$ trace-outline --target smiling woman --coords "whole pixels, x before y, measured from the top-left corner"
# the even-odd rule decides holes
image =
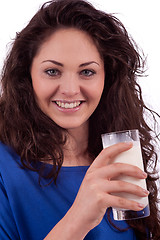
[[[102,60],[97,48],[94,44],[92,40],[85,32],[72,28],[57,30],[41,47],[37,55],[34,57],[31,68],[31,74],[34,93],[38,104],[42,110],[44,112],[58,125],[68,130],[74,128],[74,132],[79,131],[78,128],[89,123],[87,121],[98,105],[103,91],[105,74],[103,60]],[[71,40],[74,39],[74,42]]]
[[[156,144],[153,130],[147,124],[144,117],[146,111],[153,115],[153,111],[147,108],[143,102],[141,89],[137,82],[137,75],[143,74],[143,61],[137,49],[122,23],[112,15],[100,11],[84,0],[53,0],[43,5],[23,30],[17,34],[11,50],[5,61],[2,74],[2,93],[0,100],[0,239],[6,240],[29,240],[37,240],[42,239],[53,240],[103,240],[107,238],[112,240],[145,239],[151,239],[156,240],[160,238],[160,226],[159,213],[157,207],[157,193],[155,168],[157,163]],[[137,167],[123,163],[118,165],[112,162],[118,155],[132,148],[132,144],[120,143],[102,150],[101,134],[126,129],[138,129],[140,134],[145,173]],[[110,207],[122,208],[140,212],[145,207],[135,201],[111,194],[121,192],[141,197],[146,197],[148,192],[134,184],[113,180],[121,174],[139,179],[146,179],[148,185],[151,215],[145,219],[125,222],[115,222],[111,213]]]

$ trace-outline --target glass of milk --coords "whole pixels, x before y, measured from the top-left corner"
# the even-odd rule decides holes
[[[134,165],[138,167],[144,171],[143,161],[142,157],[140,141],[139,135],[139,131],[137,130],[124,130],[126,131],[114,132],[110,133],[102,134],[102,138],[103,148],[106,148],[114,144],[121,142],[131,142],[133,143],[133,147],[131,149],[120,154],[114,159],[114,162],[118,162],[123,163]],[[139,196],[124,192],[119,192],[121,193],[114,193],[113,195],[119,196],[125,198],[144,204],[145,208],[144,209],[140,211],[136,211],[124,209],[113,208],[113,216],[115,220],[127,220],[141,218],[149,216],[150,214],[148,199],[148,197],[139,197]],[[146,180],[144,179],[140,179],[129,176],[124,176],[122,175],[115,179],[118,180],[129,182],[138,185],[143,188],[146,189]]]

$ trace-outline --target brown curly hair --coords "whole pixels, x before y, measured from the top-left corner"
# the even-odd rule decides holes
[[[145,219],[130,221],[127,223],[134,229],[136,234],[139,239],[147,239],[146,228],[151,239],[157,240],[160,239],[160,222],[158,214],[157,200],[157,191],[155,170],[157,162],[157,156],[153,140],[156,139],[155,131],[145,122],[145,113],[148,112],[155,123],[155,112],[146,107],[142,98],[141,89],[137,82],[137,76],[142,75],[144,62],[138,51],[136,45],[129,35],[121,22],[114,16],[96,9],[89,3],[83,0],[53,0],[43,5],[29,23],[16,37],[11,50],[5,61],[1,76],[2,86],[2,92],[0,100],[0,141],[14,148],[17,153],[21,158],[22,166],[38,172],[40,176],[56,181],[56,179],[63,162],[63,145],[66,140],[66,130],[61,128],[39,109],[34,98],[30,69],[33,59],[37,53],[42,43],[59,28],[73,27],[88,33],[94,41],[104,62],[105,70],[105,84],[103,93],[99,104],[89,121],[89,136],[88,151],[94,158],[102,151],[101,134],[108,132],[129,129],[138,129],[140,134],[145,170],[148,174],[147,182],[149,193],[151,215]],[[31,164],[42,160],[45,162],[52,161],[53,167],[51,171],[48,175],[44,175],[42,169],[38,169],[36,164]]]

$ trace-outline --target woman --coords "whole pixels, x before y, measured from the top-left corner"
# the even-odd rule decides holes
[[[25,28],[17,35],[4,66],[2,76],[2,94],[0,102],[0,171],[1,175],[0,188],[0,239],[35,239],[62,239],[88,240],[117,239],[158,239],[160,235],[160,225],[157,206],[157,193],[155,171],[157,156],[153,143],[153,132],[144,120],[144,111],[153,112],[147,108],[143,102],[140,88],[136,81],[136,76],[142,73],[141,58],[122,24],[113,16],[97,10],[87,2],[74,0],[57,0],[44,4]],[[125,164],[117,165],[112,163],[115,156],[131,148],[131,144],[121,143],[102,150],[101,133],[116,131],[125,129],[138,129],[140,133],[145,172],[130,165]],[[124,222],[117,222],[113,220],[110,207],[119,207],[139,211],[145,207],[136,202],[114,196],[109,193],[119,191],[128,192],[142,197],[147,196],[148,192],[135,185],[113,181],[112,178],[120,174],[124,174],[141,179],[147,178],[151,213],[149,217],[139,220]]]

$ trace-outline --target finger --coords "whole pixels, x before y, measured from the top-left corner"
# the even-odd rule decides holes
[[[130,200],[120,197],[111,195],[107,195],[106,198],[107,207],[119,208],[131,210],[135,211],[139,211],[143,209],[145,207],[144,205],[134,201]]]
[[[127,193],[141,197],[147,197],[149,195],[149,191],[148,191],[145,189],[144,189],[137,185],[123,181],[110,181],[107,185],[107,183],[105,184],[104,182],[105,191],[108,193],[112,193],[113,195],[118,193],[122,193],[126,194]]]
[[[139,179],[143,179],[147,178],[147,173],[146,173],[138,167],[133,165],[121,163],[114,163],[103,167],[96,170],[96,176],[99,177],[109,179],[114,179],[122,175],[134,177]]]
[[[119,154],[128,150],[132,148],[133,144],[130,142],[123,142],[121,143],[115,144],[107,148],[103,149],[96,159],[94,161],[91,166],[94,167],[100,167],[108,164],[112,162],[115,157]]]

